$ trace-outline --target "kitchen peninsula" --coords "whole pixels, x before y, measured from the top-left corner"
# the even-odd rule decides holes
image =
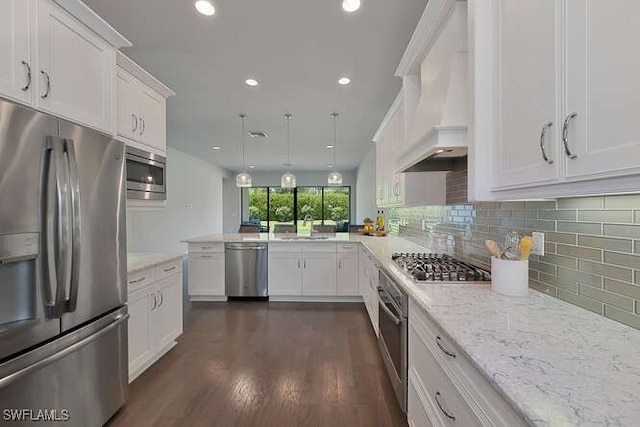
[[[490,421],[496,425],[633,425],[640,412],[634,398],[640,386],[640,360],[631,349],[640,348],[640,332],[634,329],[533,290],[525,297],[508,297],[491,292],[489,284],[447,283],[415,284],[390,258],[394,252],[429,252],[426,248],[396,236],[378,238],[344,233],[333,236],[291,236],[231,234],[216,234],[185,240],[189,243],[190,257],[194,250],[214,250],[218,245],[221,255],[225,242],[260,240],[280,249],[288,245],[292,251],[303,245],[302,253],[314,245],[337,247],[350,244],[356,247],[360,269],[371,260],[375,270],[384,269],[410,296],[409,325],[409,417],[420,417],[420,410],[431,411],[430,405],[436,402],[435,394],[426,396],[422,390],[433,391],[432,386],[438,388],[438,398],[445,400],[461,419],[468,415],[474,423]],[[359,293],[366,303],[371,281],[358,274]],[[435,385],[426,383],[435,372],[444,379]],[[457,357],[449,357],[438,348],[446,348]],[[425,355],[431,355],[431,360],[425,360]]]

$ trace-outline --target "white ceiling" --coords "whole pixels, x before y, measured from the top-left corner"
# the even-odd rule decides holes
[[[246,139],[246,165],[255,165],[255,170],[283,170],[286,154],[286,124],[284,114],[291,113],[291,170],[324,170],[331,161],[331,151],[324,147],[332,141],[331,112],[338,112],[337,131],[337,169],[354,169],[359,165],[380,122],[401,86],[401,81],[393,73],[428,0],[362,0],[362,8],[351,15],[343,11],[338,0],[213,0],[217,12],[211,18],[200,15],[193,6],[193,0],[84,0],[87,4],[133,43],[133,47],[124,49],[125,53],[177,93],[167,104],[168,145],[230,170],[242,169],[239,113],[247,113],[246,130],[264,130],[270,138],[259,140]],[[261,81],[257,88],[247,87],[244,82],[249,76]],[[342,76],[349,76],[353,83],[341,87],[336,81]],[[216,145],[223,148],[217,151],[211,149]]]

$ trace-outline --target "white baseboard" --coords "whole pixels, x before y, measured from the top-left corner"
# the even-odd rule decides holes
[[[173,341],[158,352],[143,364],[134,372],[129,372],[129,384],[131,383],[147,369],[156,362],[170,350],[177,345],[177,341]]]
[[[358,302],[362,303],[363,301],[362,296],[302,296],[298,295],[294,296],[270,295],[269,297],[269,301],[274,302]]]
[[[197,295],[190,295],[190,301],[196,302],[201,301],[218,302],[222,302],[227,301],[227,297],[225,296],[217,296]]]

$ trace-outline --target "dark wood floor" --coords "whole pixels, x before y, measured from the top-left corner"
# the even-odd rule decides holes
[[[196,303],[186,313],[185,331],[177,346],[143,374],[131,385],[128,403],[111,421],[110,426],[331,426],[406,426],[405,418],[396,402],[380,356],[365,308],[362,304],[340,303],[332,304],[244,302]]]

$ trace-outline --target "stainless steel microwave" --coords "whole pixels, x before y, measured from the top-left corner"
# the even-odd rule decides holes
[[[162,156],[128,146],[126,149],[126,163],[127,197],[129,199],[158,200],[166,200],[166,158]]]

